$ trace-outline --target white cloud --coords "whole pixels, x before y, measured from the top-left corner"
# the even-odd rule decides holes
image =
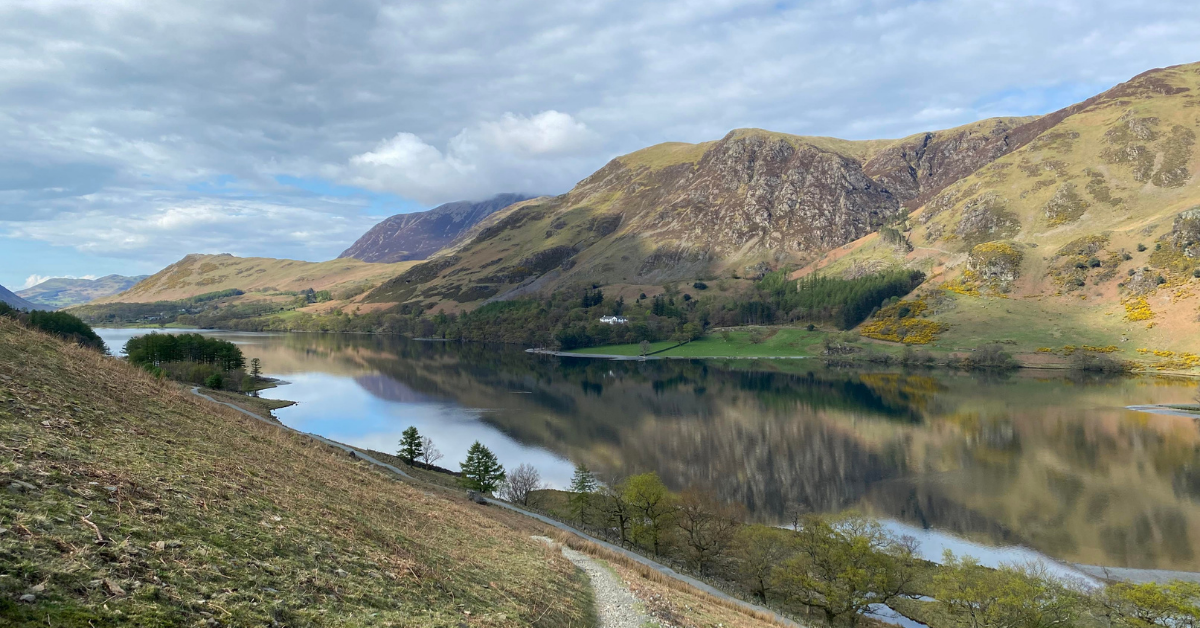
[[[1200,60],[1200,3],[1188,0],[1133,3],[1126,0],[977,0],[782,2],[775,0],[683,0],[552,2],[544,0],[421,2],[394,0],[264,0],[252,2],[9,0],[0,7],[0,233],[165,262],[197,247],[261,255],[330,256],[359,236],[366,204],[288,189],[275,178],[320,179],[413,197],[426,205],[506,191],[561,193],[618,154],[663,141],[706,141],[743,126],[856,139],[897,137],[989,116],[1039,113],[1067,104],[1150,68]],[[0,249],[0,267],[13,282],[51,268]],[[236,198],[211,182],[227,174],[241,186]]]
[[[36,286],[49,280],[58,278],[73,279],[79,279],[94,280],[99,277],[96,275],[85,275],[81,276],[65,275],[51,275],[47,276],[35,274],[29,276],[21,287],[22,290]]]
[[[21,287],[21,289],[25,289],[30,288],[42,283],[47,280],[52,278],[52,277],[34,274],[28,277],[25,282]]]
[[[587,126],[566,113],[550,110],[526,118],[507,111],[499,120],[483,122],[475,131],[465,130],[450,143],[463,153],[476,149],[476,145],[485,150],[494,150],[506,154],[528,158],[574,154],[595,146],[598,138]]]
[[[252,200],[186,200],[158,209],[128,211],[116,216],[107,211],[64,213],[50,220],[11,223],[7,236],[39,241],[108,257],[154,258],[166,262],[173,261],[188,253],[231,253],[250,256],[269,251],[275,257],[326,259],[336,257],[346,246],[376,223],[379,219],[350,212],[341,214]]]
[[[451,199],[481,197],[501,192],[521,192],[532,193],[561,192],[579,177],[579,157],[600,144],[597,134],[568,114],[550,110],[528,117],[506,112],[499,119],[486,121],[464,129],[450,139],[444,152],[422,140],[413,133],[403,132],[378,144],[374,149],[350,158],[348,166],[338,174],[346,183],[374,190],[391,192],[431,204]]]

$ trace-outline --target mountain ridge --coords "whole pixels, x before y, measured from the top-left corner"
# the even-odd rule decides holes
[[[532,198],[527,195],[514,193],[504,193],[479,202],[461,201],[447,203],[426,211],[394,215],[380,222],[339,255],[339,259],[352,258],[371,263],[388,263],[425,259],[451,244],[461,235],[483,219],[505,207]]]
[[[50,278],[34,286],[17,292],[17,295],[33,303],[57,309],[80,305],[125,291],[150,276],[149,275],[127,276],[113,274],[95,279],[69,278]]]
[[[488,224],[414,272],[382,286],[367,298],[377,302],[422,301],[426,307],[442,304],[454,309],[470,307],[471,302],[510,298],[574,284],[654,285],[667,281],[740,273],[752,276],[785,263],[803,265],[831,249],[857,239],[900,217],[913,200],[934,195],[962,175],[1012,150],[1010,136],[1039,117],[991,119],[894,140],[844,140],[826,137],[808,137],[755,129],[734,129],[718,140],[694,144],[667,142],[615,158],[563,195],[511,206],[488,217]],[[878,182],[889,177],[906,183],[897,194]]]
[[[48,308],[33,303],[22,298],[16,294],[0,285],[0,301],[18,310],[43,310]]]

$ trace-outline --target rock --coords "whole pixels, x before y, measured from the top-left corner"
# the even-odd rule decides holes
[[[32,484],[18,480],[13,480],[9,485],[9,491],[15,493],[19,493],[36,491],[37,487]]]
[[[24,594],[18,598],[20,602],[32,604],[36,601],[36,596],[32,594]]]
[[[104,579],[103,584],[112,596],[124,596],[126,593],[123,588],[119,586],[116,582],[110,579]]]
[[[344,570],[339,568],[334,572],[336,576],[342,577],[346,577],[350,575],[349,573]]]

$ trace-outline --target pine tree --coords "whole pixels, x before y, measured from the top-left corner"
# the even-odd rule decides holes
[[[486,447],[477,441],[469,448],[466,460],[460,464],[462,471],[461,483],[465,488],[486,494],[493,492],[506,477],[503,467],[498,462],[496,456]]]
[[[415,461],[423,455],[423,448],[422,441],[417,429],[410,425],[402,434],[398,456],[408,464],[413,465]]]
[[[261,373],[261,360],[258,358],[253,358],[250,362],[251,372],[250,370],[250,375],[255,378],[260,377]]]
[[[572,512],[577,520],[586,525],[588,516],[591,509],[591,504],[593,495],[597,489],[598,484],[594,475],[584,464],[578,464],[575,469],[570,488],[571,493],[569,501]]]

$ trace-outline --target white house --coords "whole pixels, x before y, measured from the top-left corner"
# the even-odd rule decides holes
[[[601,323],[613,325],[616,324],[625,324],[628,322],[628,318],[617,316],[609,316],[605,315],[607,316],[602,316],[599,320]]]

